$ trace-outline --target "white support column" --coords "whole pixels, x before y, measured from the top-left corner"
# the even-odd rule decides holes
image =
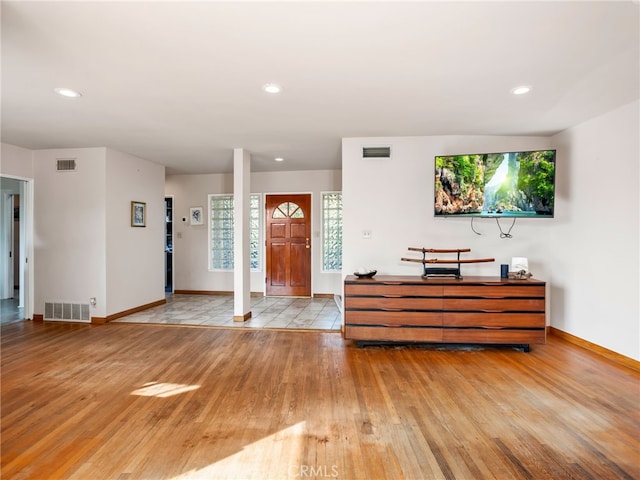
[[[250,304],[250,183],[250,154],[241,148],[235,148],[234,153],[234,317],[234,321],[246,321],[251,317]]]

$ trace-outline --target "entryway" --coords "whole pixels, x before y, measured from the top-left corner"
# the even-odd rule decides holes
[[[173,203],[174,199],[173,196],[165,196],[165,225],[164,248],[165,253],[164,257],[165,261],[165,293],[171,294],[174,288],[173,285]]]
[[[234,296],[230,295],[201,295],[175,294],[167,297],[167,303],[114,320],[109,323],[131,323],[198,326],[205,327],[257,329],[280,329],[304,331],[322,331],[341,332],[342,315],[334,298],[259,297],[251,297],[251,308],[253,316],[245,322],[233,321]]]
[[[311,297],[311,194],[277,194],[279,195],[266,195],[266,296],[292,296]]]
[[[31,185],[29,181],[1,176],[0,181],[0,286],[0,320],[2,324],[10,323],[30,318],[32,307],[26,309],[30,304],[30,278],[28,266],[28,251],[30,230],[27,226],[31,218],[32,210],[28,207],[31,203]]]

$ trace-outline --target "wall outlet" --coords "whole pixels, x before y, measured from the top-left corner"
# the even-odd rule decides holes
[[[89,301],[91,306],[91,307],[95,308],[97,303],[96,297],[91,297]]]
[[[362,238],[365,239],[371,239],[372,237],[372,231],[370,230],[363,230],[362,233]]]

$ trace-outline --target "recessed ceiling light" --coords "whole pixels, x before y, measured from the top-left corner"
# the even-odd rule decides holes
[[[263,85],[263,89],[265,92],[274,94],[275,93],[280,93],[282,89],[279,85],[271,83]]]
[[[522,95],[530,92],[532,88],[531,86],[523,85],[522,86],[518,86],[511,89],[511,93],[515,95]]]
[[[278,162],[282,162],[285,160],[281,157],[278,157],[274,159],[274,161]]]
[[[71,98],[75,98],[82,97],[80,93],[68,88],[55,88],[54,91],[60,95]]]

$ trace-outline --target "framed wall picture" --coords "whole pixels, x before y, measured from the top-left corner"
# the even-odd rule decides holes
[[[190,224],[193,225],[203,225],[204,223],[203,211],[203,207],[191,207],[190,210]]]
[[[131,227],[146,227],[146,202],[131,201]]]

